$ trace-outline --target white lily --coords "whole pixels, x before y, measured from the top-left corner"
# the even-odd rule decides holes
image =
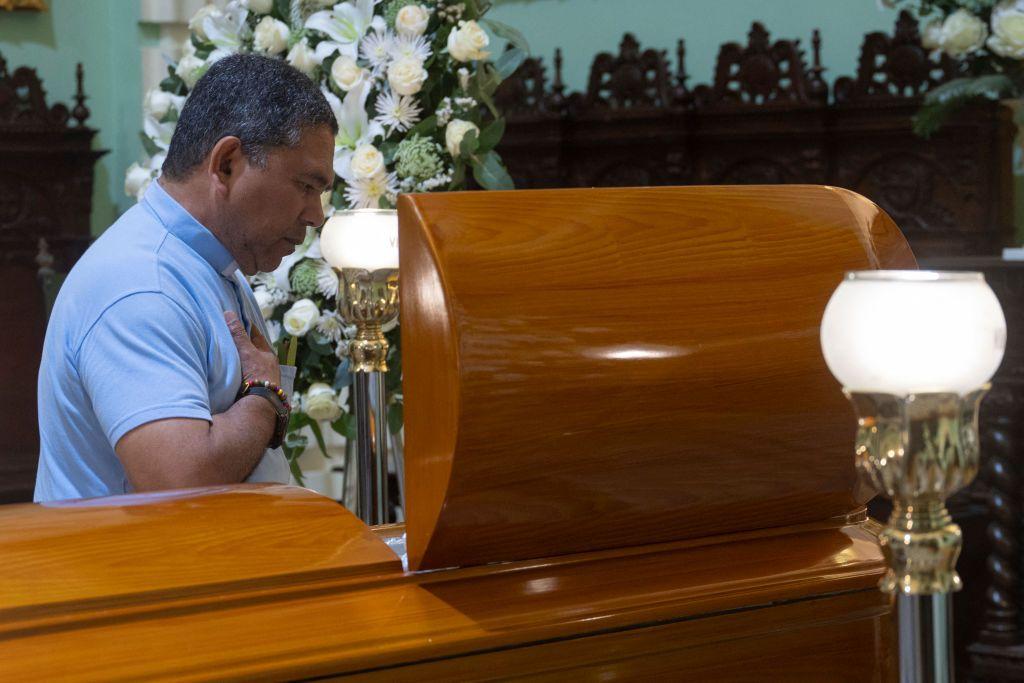
[[[361,144],[370,143],[376,138],[384,136],[384,129],[379,122],[371,120],[366,110],[366,103],[370,88],[365,82],[356,86],[346,94],[343,101],[325,88],[323,92],[331,107],[338,123],[338,133],[335,140],[334,160],[333,165],[336,174],[347,181],[352,180],[351,158],[356,148]]]
[[[355,59],[358,54],[358,45],[360,40],[371,27],[382,31],[386,25],[382,16],[374,16],[375,0],[347,0],[336,5],[330,10],[319,11],[309,16],[304,23],[304,28],[318,31],[329,37],[331,41],[323,41],[317,46],[316,55],[321,61],[335,51]]]
[[[235,2],[230,2],[223,10],[210,13],[202,19],[202,28],[209,41],[219,48],[232,51],[238,51],[242,45],[243,33],[249,30],[246,21],[249,11]]]
[[[176,125],[174,121],[162,123],[158,121],[151,115],[147,115],[144,119],[144,133],[148,137],[162,150],[167,150]]]

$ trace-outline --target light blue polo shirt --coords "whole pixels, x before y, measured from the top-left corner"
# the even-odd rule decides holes
[[[113,447],[124,434],[145,423],[165,418],[192,418],[208,420],[232,407],[241,381],[240,359],[223,317],[224,310],[235,311],[248,328],[253,324],[270,338],[251,289],[225,246],[167,193],[158,182],[152,182],[142,200],[124,214],[84,254],[63,283],[48,323],[38,381],[38,407],[41,448],[35,491],[35,501],[102,496],[133,492]],[[281,449],[268,450],[249,480],[288,482],[289,470]],[[290,386],[292,372],[281,382]]]

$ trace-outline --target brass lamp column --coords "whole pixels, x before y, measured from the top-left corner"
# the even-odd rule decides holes
[[[896,596],[897,604],[901,683],[946,682],[953,679],[951,594],[963,585],[955,569],[961,546],[961,530],[951,519],[944,501],[972,481],[979,467],[978,407],[1002,358],[1006,331],[1002,309],[980,273],[944,273],[924,271],[865,271],[848,273],[826,307],[820,332],[825,360],[854,407],[858,420],[854,459],[861,474],[893,501],[893,512],[879,539],[889,567],[879,589]]]
[[[396,318],[399,306],[397,233],[397,213],[392,210],[362,209],[336,212],[326,223],[321,234],[321,249],[325,259],[340,273],[337,310],[344,322],[356,326],[356,335],[349,341],[347,353],[353,378],[353,391],[357,429],[357,515],[369,525],[386,524],[388,513],[387,399],[385,392],[386,361],[389,346],[382,327]]]

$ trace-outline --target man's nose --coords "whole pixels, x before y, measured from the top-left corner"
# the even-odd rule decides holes
[[[320,200],[320,196],[316,195],[307,205],[301,217],[304,222],[309,225],[315,227],[321,227],[325,220],[325,214]]]

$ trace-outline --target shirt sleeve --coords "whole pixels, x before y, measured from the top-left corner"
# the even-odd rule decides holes
[[[92,403],[93,410],[112,447],[129,431],[148,422],[171,418],[192,418],[212,421],[207,378],[208,374],[205,335],[202,327],[185,309],[164,294],[157,292],[140,292],[121,299],[106,309],[83,339],[77,358],[78,372]]]

